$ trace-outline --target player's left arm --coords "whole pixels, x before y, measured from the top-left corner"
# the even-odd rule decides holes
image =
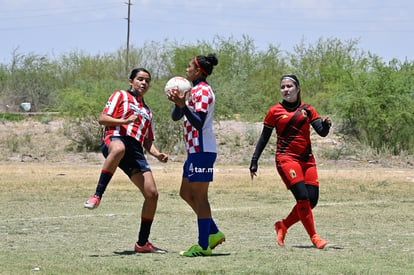
[[[208,106],[213,102],[213,99],[211,91],[208,87],[203,87],[198,90],[193,98],[194,100],[194,111],[190,110],[186,104],[183,108],[184,114],[193,127],[195,127],[199,132],[203,128],[207,115],[209,108]]]
[[[202,111],[196,112],[192,112],[186,105],[183,109],[183,112],[186,117],[193,127],[194,127],[199,131],[201,130],[203,126],[207,116],[207,113]]]
[[[320,136],[325,137],[328,135],[332,123],[329,117],[324,118],[326,119],[319,118],[311,122],[311,124],[314,129]]]
[[[168,160],[168,155],[164,153],[159,152],[158,150],[153,143],[153,140],[146,138],[145,140],[144,138],[143,146],[146,151],[150,154],[156,158],[161,162],[166,163]]]

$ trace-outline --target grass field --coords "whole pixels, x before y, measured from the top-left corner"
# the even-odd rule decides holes
[[[196,217],[178,195],[182,164],[173,162],[165,165],[154,165],[153,169],[160,195],[158,208],[150,239],[155,245],[167,249],[170,253],[163,255],[133,253],[133,247],[137,237],[141,205],[143,200],[141,195],[121,172],[116,173],[99,208],[92,211],[83,208],[82,203],[93,193],[100,168],[100,164],[41,164],[16,162],[0,164],[0,274],[257,274],[414,274],[414,171],[391,168],[352,168],[340,167],[320,168],[321,195],[318,207],[314,211],[317,232],[330,243],[324,250],[314,249],[301,223],[294,225],[287,234],[285,248],[278,247],[275,241],[274,222],[285,217],[294,205],[294,199],[281,182],[273,166],[261,167],[259,177],[252,182],[249,177],[247,167],[237,166],[216,166],[215,181],[210,188],[210,200],[214,217],[221,230],[226,234],[227,241],[215,249],[212,257],[187,258],[179,256],[179,251],[184,250],[197,242]]]

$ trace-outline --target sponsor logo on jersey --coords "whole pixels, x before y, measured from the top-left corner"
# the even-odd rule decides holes
[[[147,112],[143,109],[138,107],[138,106],[131,103],[129,106],[129,109],[133,111],[136,115],[141,116],[141,117],[147,119],[145,120],[150,120],[150,117]]]

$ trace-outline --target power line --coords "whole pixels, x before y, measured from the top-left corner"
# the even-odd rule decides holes
[[[78,7],[65,7],[54,9],[40,9],[36,10],[16,11],[12,11],[8,12],[4,11],[0,11],[0,14],[4,13],[7,16],[0,16],[0,20],[25,20],[28,18],[45,17],[49,17],[65,15],[86,13],[93,12],[100,10],[106,10],[115,8],[114,4],[109,6],[104,6],[98,7],[94,6]]]

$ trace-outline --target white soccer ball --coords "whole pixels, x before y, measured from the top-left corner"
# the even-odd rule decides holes
[[[184,92],[192,89],[192,84],[186,78],[177,76],[172,78],[166,83],[164,91],[165,91],[166,94],[169,90],[174,89],[178,89],[182,95]]]

